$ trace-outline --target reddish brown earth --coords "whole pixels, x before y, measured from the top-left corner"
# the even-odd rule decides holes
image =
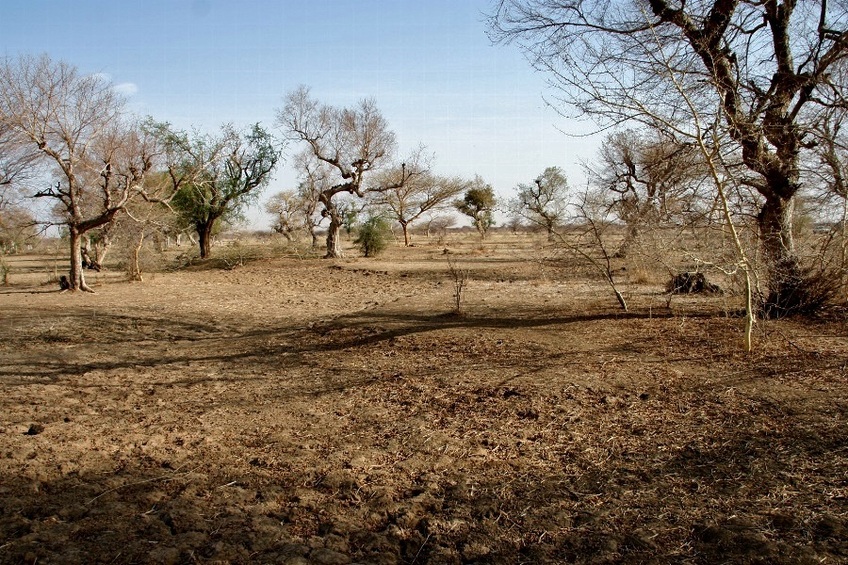
[[[229,271],[196,269],[154,276],[141,285],[103,279],[95,294],[53,293],[53,287],[14,283],[0,292],[0,563],[847,563],[848,557],[848,329],[844,316],[760,324],[751,355],[741,351],[742,320],[727,314],[739,307],[735,297],[674,298],[669,312],[659,286],[625,286],[632,311],[624,315],[607,289],[578,269],[552,269],[504,250],[459,254],[460,265],[472,271],[461,316],[451,315],[453,284],[440,248],[416,248],[378,260],[264,260]]]

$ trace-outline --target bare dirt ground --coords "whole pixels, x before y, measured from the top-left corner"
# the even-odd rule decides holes
[[[63,293],[27,281],[0,288],[0,563],[848,563],[848,327],[843,316],[759,325],[753,354],[741,351],[742,321],[726,314],[738,307],[735,297],[675,298],[669,312],[659,285],[627,286],[632,312],[622,314],[610,292],[581,269],[550,270],[521,253],[496,248],[454,255],[471,273],[463,317],[451,315],[453,283],[440,247],[393,250],[386,259],[337,261],[278,259],[255,262],[230,271],[197,268],[154,276],[141,285],[101,277],[96,295]]]

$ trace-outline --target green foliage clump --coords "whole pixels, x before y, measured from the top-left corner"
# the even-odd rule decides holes
[[[368,219],[360,226],[358,236],[353,242],[359,247],[365,257],[373,257],[378,255],[386,249],[392,237],[390,227],[386,219],[380,216],[375,216]]]
[[[471,218],[472,223],[482,238],[484,238],[489,229],[495,224],[494,217],[494,213],[497,203],[493,188],[484,181],[478,175],[475,179],[471,187],[465,193],[463,199],[455,201],[454,206],[459,212]]]

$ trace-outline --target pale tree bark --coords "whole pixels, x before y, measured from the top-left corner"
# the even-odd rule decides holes
[[[326,215],[330,220],[326,240],[326,253],[325,258],[339,258],[343,257],[343,252],[341,244],[341,231],[343,224],[343,218],[334,207],[325,208]]]
[[[69,237],[71,254],[70,259],[70,267],[69,276],[70,290],[77,290],[92,291],[85,282],[82,257],[82,236],[74,226],[69,226]]]
[[[130,281],[143,282],[143,276],[140,263],[140,254],[144,244],[146,234],[143,228],[142,228],[132,247],[130,257],[130,265],[128,271],[128,277]]]

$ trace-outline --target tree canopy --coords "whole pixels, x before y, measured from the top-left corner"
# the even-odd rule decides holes
[[[497,201],[492,186],[486,183],[480,176],[476,176],[470,187],[466,191],[462,199],[454,201],[454,207],[461,213],[469,217],[473,225],[483,239],[488,231],[495,223],[494,214]]]
[[[565,220],[568,203],[568,192],[569,188],[567,180],[561,169],[557,167],[548,167],[530,184],[518,184],[516,197],[510,204],[510,208],[513,213],[544,229],[552,237],[557,226]]]
[[[166,148],[168,173],[173,193],[169,203],[185,225],[193,227],[198,233],[201,258],[209,258],[211,251],[211,236],[219,220],[235,220],[246,206],[257,199],[259,190],[266,186],[281,157],[281,150],[271,134],[257,124],[242,133],[230,125],[223,125],[218,135],[205,135],[172,130],[168,124],[151,124],[151,128]]]

